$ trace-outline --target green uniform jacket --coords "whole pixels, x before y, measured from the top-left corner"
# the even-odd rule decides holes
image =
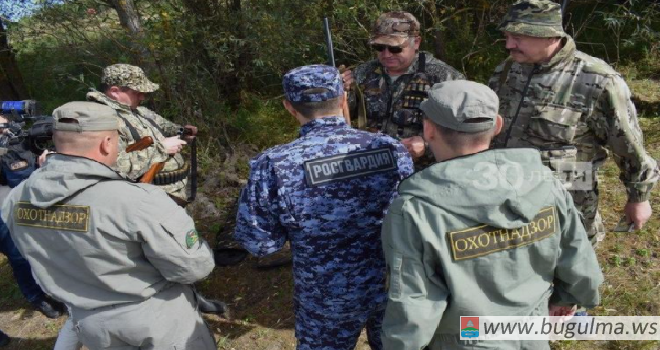
[[[2,207],[2,218],[6,223],[20,252],[30,263],[34,275],[44,290],[73,309],[89,310],[112,305],[141,302],[174,284],[191,284],[207,276],[214,267],[212,251],[206,242],[199,240],[192,218],[157,186],[129,182],[107,166],[86,158],[55,154],[49,156],[47,162],[13,190]]]
[[[431,349],[464,349],[459,342],[460,316],[523,316],[548,314],[548,299],[551,295],[555,304],[564,305],[578,304],[589,308],[599,304],[598,288],[603,279],[595,254],[569,194],[542,163],[538,151],[531,149],[507,149],[487,151],[435,164],[403,181],[399,187],[399,196],[390,207],[383,226],[382,236],[389,277],[389,297],[383,328],[384,349],[419,350],[429,343]],[[483,343],[484,348],[500,349],[507,348],[503,342]]]

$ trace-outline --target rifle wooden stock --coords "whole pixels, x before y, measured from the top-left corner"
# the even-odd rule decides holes
[[[138,141],[126,147],[126,153],[143,150],[149,147],[154,143],[152,137],[148,136],[145,136]],[[142,175],[139,181],[141,183],[152,183],[155,175],[163,169],[165,164],[164,162],[160,162],[152,165],[146,173]]]
[[[349,110],[348,102],[348,98],[347,97],[342,107],[343,113],[344,118],[349,127],[350,125],[351,127],[351,118]]]
[[[144,174],[142,176],[139,181],[141,183],[152,183],[154,179],[155,175],[163,169],[165,164],[164,162],[159,162],[161,163],[156,163],[152,165],[150,169]]]
[[[146,136],[144,137],[132,144],[127,146],[125,152],[126,150],[126,153],[143,150],[150,146],[154,143],[152,138],[150,136]]]

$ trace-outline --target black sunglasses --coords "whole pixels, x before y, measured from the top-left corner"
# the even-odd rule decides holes
[[[394,54],[398,54],[402,52],[403,51],[403,47],[397,46],[391,46],[379,44],[374,44],[370,46],[375,50],[379,52],[383,52],[386,48],[390,53]]]

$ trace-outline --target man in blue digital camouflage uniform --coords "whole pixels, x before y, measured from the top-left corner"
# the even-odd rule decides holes
[[[284,76],[285,107],[302,125],[299,139],[267,150],[251,160],[249,181],[240,198],[235,237],[253,255],[263,256],[281,249],[288,239],[291,246],[293,260],[297,350],[321,349],[326,350],[353,349],[365,324],[371,349],[381,349],[380,331],[385,304],[385,267],[379,235],[384,212],[395,195],[396,185],[413,171],[412,161],[405,147],[391,137],[378,133],[370,133],[350,128],[340,115],[346,99],[339,72],[333,67],[317,65],[295,68]]]

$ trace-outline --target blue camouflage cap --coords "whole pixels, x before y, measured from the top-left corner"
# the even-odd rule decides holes
[[[285,97],[289,102],[319,102],[329,100],[341,96],[344,92],[342,79],[338,70],[334,67],[323,65],[310,65],[295,68],[286,73],[283,78],[283,86]]]

